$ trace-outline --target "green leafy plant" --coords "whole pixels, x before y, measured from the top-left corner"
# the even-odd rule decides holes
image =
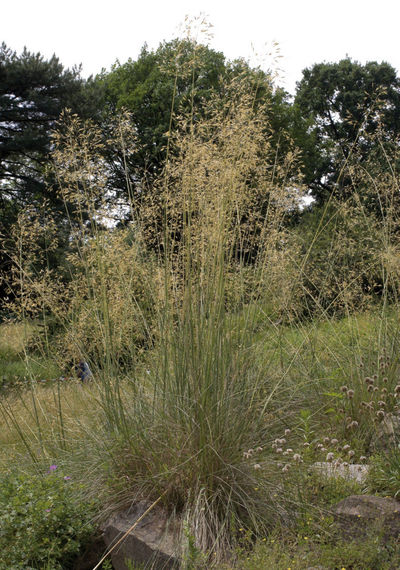
[[[94,513],[94,504],[85,501],[78,485],[68,475],[64,476],[56,466],[51,465],[48,473],[31,475],[12,472],[1,476],[0,493],[0,545],[1,555],[0,568],[6,570],[13,568],[35,569],[50,567],[54,570],[71,568],[74,560],[95,530],[90,518]]]

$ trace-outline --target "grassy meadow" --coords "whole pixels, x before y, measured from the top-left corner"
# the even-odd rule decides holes
[[[226,85],[226,98],[212,97],[198,117],[195,110],[181,116],[173,107],[164,172],[131,208],[133,223],[121,228],[104,223],[110,212],[103,198],[107,172],[98,152],[101,138],[97,128],[67,114],[55,140],[54,163],[62,200],[74,206],[76,215],[59,272],[49,268],[45,261],[58,250],[57,222],[47,215],[24,210],[14,231],[13,298],[6,309],[14,321],[0,324],[0,478],[3,484],[0,493],[0,545],[4,559],[0,568],[73,568],[74,561],[102,520],[116,510],[141,499],[161,503],[171,516],[182,520],[182,556],[184,568],[299,569],[319,565],[325,568],[398,568],[400,560],[399,546],[375,536],[356,543],[340,537],[328,509],[345,496],[368,492],[396,497],[400,490],[400,465],[397,448],[381,450],[373,443],[381,421],[398,413],[400,360],[398,219],[394,199],[398,181],[392,167],[397,155],[366,170],[358,167],[356,148],[342,167],[356,190],[345,202],[331,198],[325,206],[302,212],[303,189],[296,149],[275,152],[250,85],[238,76]],[[315,461],[373,464],[367,483],[327,480],[309,469]],[[74,365],[83,360],[89,364],[93,376],[84,384],[74,377]],[[366,207],[363,195],[381,207],[374,212]],[[126,123],[122,119],[115,135],[123,139]],[[23,546],[25,535],[30,536],[30,550]],[[300,223],[294,224],[294,214],[304,215]]]

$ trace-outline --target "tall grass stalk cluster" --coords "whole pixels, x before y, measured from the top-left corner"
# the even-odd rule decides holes
[[[90,403],[86,419],[68,413],[66,390],[55,392],[54,426],[40,410],[37,391],[32,391],[32,421],[29,430],[19,429],[32,457],[73,454],[82,446],[90,452],[99,480],[111,482],[110,505],[130,504],[137,499],[161,500],[210,560],[220,561],[231,554],[245,528],[252,537],[265,535],[278,518],[285,523],[301,494],[281,482],[289,467],[297,483],[307,454],[289,452],[285,463],[271,444],[291,433],[297,446],[318,442],[318,424],[341,396],[339,385],[353,386],[356,368],[368,352],[391,348],[398,332],[396,322],[388,317],[399,286],[396,192],[398,178],[393,166],[398,158],[384,153],[381,162],[359,166],[356,147],[342,168],[356,189],[348,200],[338,202],[332,197],[318,216],[308,213],[308,222],[295,226],[290,223],[305,193],[301,181],[299,156],[294,147],[282,156],[272,143],[268,113],[247,79],[239,75],[225,85],[225,98],[217,97],[183,116],[172,102],[166,163],[162,175],[149,189],[143,176],[140,198],[129,204],[132,222],[123,228],[106,223],[115,213],[106,190],[109,174],[99,151],[107,141],[98,128],[65,114],[55,137],[54,162],[62,198],[71,222],[69,246],[61,274],[54,275],[46,266],[46,257],[57,251],[59,228],[47,211],[23,212],[15,231],[14,286],[15,300],[9,311],[44,319],[44,332],[34,349],[45,351],[69,371],[80,360],[88,361],[93,373],[93,386],[79,386],[81,397]],[[126,153],[135,139],[125,116],[115,122],[114,136]],[[363,324],[354,311],[374,307],[380,328],[363,336]],[[14,431],[22,424],[19,416],[2,402],[3,415]],[[346,333],[338,332],[333,320],[338,316],[347,317]],[[197,64],[195,52],[192,67],[175,73],[192,73]],[[326,334],[324,348],[318,345]]]

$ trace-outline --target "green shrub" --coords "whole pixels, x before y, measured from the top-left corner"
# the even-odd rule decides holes
[[[62,475],[54,464],[47,473],[31,475],[10,472],[0,477],[0,547],[1,553],[0,570],[22,569],[26,570],[47,567],[54,569],[70,568],[73,560],[88,540],[94,530],[89,518],[94,511],[94,505],[78,501],[80,487],[70,477]]]
[[[385,249],[383,242],[384,234],[376,219],[369,217],[356,205],[350,201],[343,203],[332,200],[325,208],[316,208],[304,215],[301,223],[296,230],[303,247],[302,267],[304,290],[303,309],[306,315],[344,315],[357,310],[363,310],[370,307],[382,293],[382,253]]]
[[[124,368],[131,366],[143,352],[153,344],[155,332],[154,315],[157,301],[156,294],[157,275],[152,260],[141,251],[140,239],[129,230],[110,231],[104,236],[100,234],[93,240],[88,239],[86,244],[79,249],[79,253],[69,256],[72,278],[64,292],[69,300],[67,310],[60,319],[60,334],[53,337],[59,349],[59,357],[70,359],[83,358],[104,368],[107,358]]]

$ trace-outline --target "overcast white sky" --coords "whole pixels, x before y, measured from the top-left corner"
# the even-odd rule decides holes
[[[284,73],[279,83],[292,92],[304,68],[321,61],[337,61],[347,55],[363,63],[371,60],[388,61],[400,72],[400,0],[243,0],[239,3],[232,0],[49,0],[3,0],[1,5],[0,40],[19,52],[26,45],[30,51],[39,52],[48,57],[55,53],[66,68],[82,63],[84,76],[100,72],[103,67],[108,69],[117,58],[123,63],[130,57],[136,59],[145,41],[151,47],[157,47],[160,42],[177,36],[177,31],[186,14],[196,16],[203,11],[213,26],[213,37],[210,46],[223,52],[228,58],[242,57],[251,58],[252,46],[261,53],[275,40],[279,43],[281,58],[278,62]],[[271,63],[267,56],[264,68]]]

